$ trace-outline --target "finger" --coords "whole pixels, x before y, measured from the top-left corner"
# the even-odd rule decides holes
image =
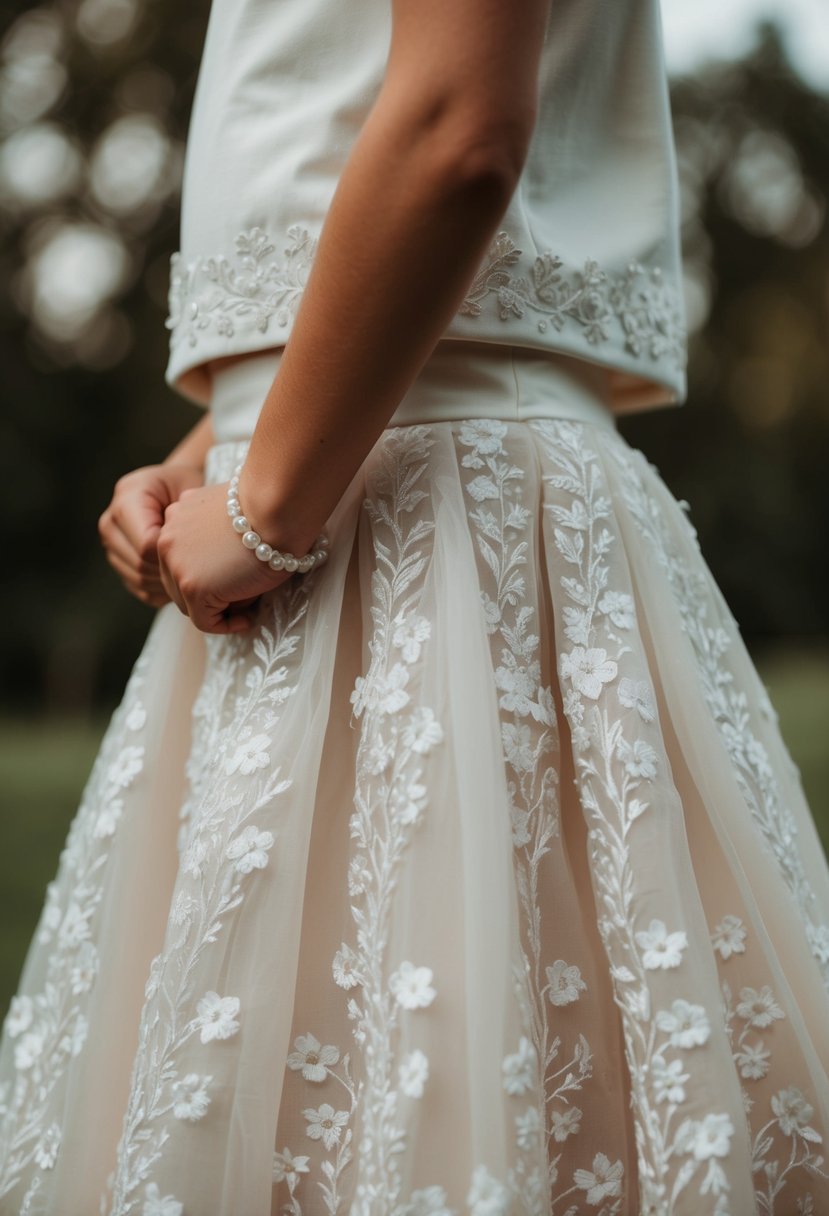
[[[118,556],[122,563],[130,567],[138,577],[144,576],[155,579],[159,582],[157,559],[153,562],[143,561],[119,526],[113,521],[106,531],[103,541],[105,550]]]
[[[113,515],[115,521],[141,560],[150,561],[155,560],[157,539],[164,521],[164,511],[168,503],[157,493],[145,486],[127,492],[114,504]]]
[[[111,551],[107,551],[106,556],[108,562],[116,572],[130,593],[149,602],[148,597],[156,598],[162,596],[165,603],[167,598],[159,576],[147,577],[138,573],[117,554]]]

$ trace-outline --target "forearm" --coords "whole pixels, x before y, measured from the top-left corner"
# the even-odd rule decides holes
[[[294,552],[304,552],[315,538],[459,306],[511,195],[515,180],[487,153],[475,162],[475,149],[459,171],[456,143],[439,132],[418,130],[403,105],[389,113],[378,101],[351,154],[330,207],[294,327],[253,436],[240,487],[242,506],[263,537]]]

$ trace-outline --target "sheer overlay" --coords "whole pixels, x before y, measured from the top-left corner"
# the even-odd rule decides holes
[[[3,1036],[0,1211],[68,1216],[265,1216],[376,1216],[821,1213],[829,1211],[824,1142],[829,1126],[829,869],[771,705],[699,549],[685,509],[611,423],[542,417],[523,421],[472,417],[386,428],[330,519],[330,562],[263,598],[255,630],[241,636],[203,637],[170,605],[160,611],[103,744],[48,895]],[[226,480],[246,445],[221,443],[209,453],[209,480]]]

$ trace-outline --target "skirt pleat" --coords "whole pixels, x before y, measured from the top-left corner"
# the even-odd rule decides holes
[[[328,520],[330,561],[262,598],[255,627],[243,635],[203,637],[170,604],[160,611],[105,739],[47,895],[0,1047],[0,1212],[73,1216],[645,1216],[816,1216],[829,1208],[824,1142],[829,1125],[829,867],[769,700],[701,554],[685,509],[610,423],[548,417],[517,421],[486,416],[388,427]],[[223,482],[244,455],[244,442],[213,447],[207,479]]]

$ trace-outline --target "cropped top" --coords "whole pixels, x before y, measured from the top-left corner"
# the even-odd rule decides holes
[[[551,0],[539,69],[537,118],[522,173],[495,235],[441,340],[461,339],[546,350],[583,358],[610,368],[614,408],[623,412],[684,401],[686,342],[679,243],[678,186],[658,0]],[[345,162],[382,84],[391,38],[390,0],[212,0],[185,152],[179,249],[171,259],[169,298],[170,352],[166,382],[195,403],[208,404],[210,389],[206,360],[283,345],[290,334],[328,207]],[[371,240],[372,215],[365,215],[365,240]]]

